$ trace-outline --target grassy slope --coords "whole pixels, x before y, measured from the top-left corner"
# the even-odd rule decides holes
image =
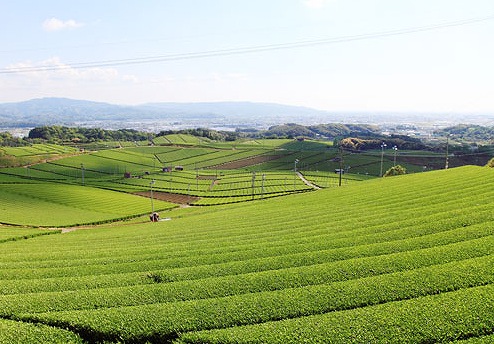
[[[319,192],[216,208],[176,210],[170,213],[171,220],[156,223],[116,226],[2,243],[0,254],[0,307],[3,316],[70,328],[90,340],[165,341],[180,337],[183,341],[240,342],[284,342],[289,338],[311,341],[332,337],[337,342],[356,340],[355,333],[360,333],[377,342],[392,338],[394,329],[400,329],[401,342],[452,340],[491,334],[494,328],[491,292],[494,280],[493,262],[494,232],[494,173],[492,169],[473,167],[455,169],[375,180]],[[459,326],[454,312],[448,312],[451,305],[466,318]],[[429,326],[421,321],[432,316]],[[211,332],[201,330],[232,328]],[[330,331],[334,323],[340,331]],[[354,321],[363,318],[375,321]],[[387,314],[395,314],[390,321]]]

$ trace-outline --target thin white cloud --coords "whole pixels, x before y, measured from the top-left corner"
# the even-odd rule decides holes
[[[72,19],[65,21],[59,19],[54,17],[47,19],[42,23],[43,30],[50,32],[63,30],[70,29],[75,29],[84,26],[84,24],[76,21]]]
[[[302,1],[305,6],[311,9],[319,9],[323,8],[326,4],[330,2],[332,0],[304,0]]]

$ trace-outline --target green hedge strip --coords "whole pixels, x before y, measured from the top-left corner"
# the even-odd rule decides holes
[[[181,332],[245,325],[264,322],[363,307],[400,300],[413,298],[494,283],[494,257],[488,256],[483,259],[460,262],[385,275],[327,284],[265,292],[240,294],[232,296],[171,303],[155,303],[148,305],[91,310],[52,312],[27,315],[21,315],[21,319],[41,321],[51,325],[69,327],[86,337],[90,332],[94,339],[103,338],[114,340],[112,333],[119,333],[121,339],[133,341],[137,338],[156,337],[166,340],[177,336]]]
[[[286,344],[303,342],[308,343],[444,343],[455,340],[491,335],[483,342],[490,342],[494,328],[494,284],[408,300],[394,302],[340,312],[334,312],[321,315],[310,316],[255,325],[203,332],[184,334],[177,343],[281,343]],[[476,338],[466,343],[477,343]]]

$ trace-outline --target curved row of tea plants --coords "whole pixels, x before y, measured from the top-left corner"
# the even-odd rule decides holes
[[[487,334],[492,334],[494,326],[494,286],[492,284],[485,286],[467,288],[456,291],[421,297],[338,312],[332,312],[321,315],[304,316],[294,319],[214,331],[184,334],[179,342],[186,343],[297,343],[303,342],[368,343],[392,342],[397,343],[420,343],[443,342],[474,337],[482,337]]]
[[[2,202],[0,206],[1,214],[0,222],[7,224],[54,227],[107,222],[147,214],[152,210],[149,199],[137,196],[89,187],[45,182],[46,183],[8,184],[0,184],[0,198]],[[171,203],[155,200],[154,205],[156,210],[170,209],[175,206]]]
[[[374,180],[345,187],[255,202],[211,208],[186,208],[167,213],[167,222],[118,225],[0,243],[0,317],[23,324],[32,322],[70,330],[86,341],[152,343],[172,341],[185,342],[277,342],[358,341],[379,342],[396,340],[400,342],[481,341],[493,335],[494,235],[494,174],[487,168],[467,167],[443,171]]]
[[[65,344],[70,343],[74,344],[78,343],[83,344],[84,342],[81,338],[72,332],[67,330],[52,327],[40,324],[25,323],[16,321],[0,319],[0,343],[7,343],[12,344],[17,343],[21,344],[26,343],[42,343]]]

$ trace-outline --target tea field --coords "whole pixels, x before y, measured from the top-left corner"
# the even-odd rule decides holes
[[[32,144],[34,145],[22,147],[12,147],[0,146],[0,167],[8,166],[7,167],[19,166],[38,163],[63,156],[69,155],[77,153],[77,149],[72,147],[62,146],[54,144]]]
[[[161,212],[167,216],[160,222],[117,222],[65,232],[12,226],[0,226],[0,343],[286,343],[490,343],[494,337],[494,169],[466,166],[461,168],[352,182],[342,187],[330,187],[312,192],[290,193],[283,197],[266,198],[212,207],[190,207]],[[54,188],[39,189],[40,201],[67,186],[67,193],[90,197],[94,187],[53,183]],[[103,208],[96,194],[84,207],[93,211]],[[26,184],[9,184],[20,188],[14,195],[19,195],[30,186]],[[111,211],[129,212],[117,205]],[[76,209],[68,198],[62,202]],[[136,164],[151,164],[142,160]]]
[[[74,226],[85,224],[91,224],[121,220],[147,214],[151,212],[151,206],[148,198],[96,188],[56,183],[26,183],[0,184],[0,209],[1,213],[0,222],[4,224],[51,227]],[[154,204],[156,210],[172,209],[176,205],[155,199]]]
[[[216,143],[183,135],[170,135],[163,138],[170,144],[159,146],[139,146],[83,152],[73,151],[71,157],[60,154],[56,158],[20,167],[0,168],[0,199],[4,199],[4,211],[11,216],[0,219],[1,223],[41,226],[66,226],[91,223],[142,215],[145,205],[143,200],[132,202],[127,207],[122,193],[151,197],[151,190],[157,200],[183,203],[200,206],[243,202],[309,191],[322,187],[333,187],[338,185],[339,181],[329,160],[336,153],[327,151],[331,146],[318,142],[283,140],[264,140],[227,143]],[[97,199],[112,195],[114,190],[115,200],[100,204],[95,203],[93,208],[84,204],[84,196],[71,198],[61,197],[55,190],[64,188],[56,184],[67,185],[68,194],[82,193],[84,189],[76,188],[78,186],[94,192],[94,196],[87,194],[88,199]],[[343,185],[366,179],[367,175],[345,174]],[[58,219],[47,222],[43,215],[47,206],[52,207]],[[21,155],[23,150],[30,155],[34,147],[8,148],[9,152]],[[118,204],[121,211],[108,216],[96,213],[110,209]],[[69,221],[60,220],[65,211],[69,212],[73,208]],[[41,201],[33,207],[39,210],[33,210],[28,197]],[[53,144],[49,149],[64,153],[66,148],[59,146],[57,151]],[[21,208],[26,210],[22,215],[10,210]],[[170,207],[163,204],[157,204],[161,210]],[[297,176],[295,169],[303,174]]]

